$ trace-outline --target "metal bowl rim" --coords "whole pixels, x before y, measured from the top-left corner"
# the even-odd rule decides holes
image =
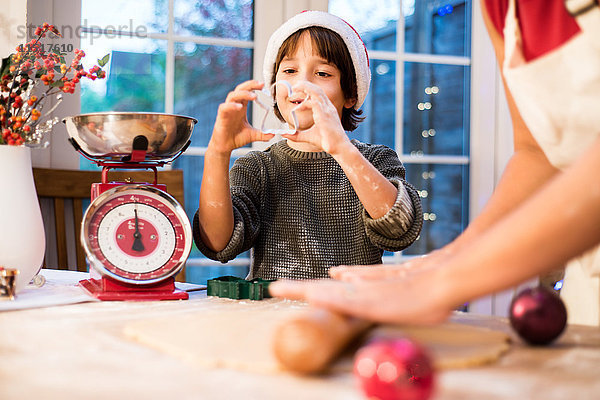
[[[198,121],[196,118],[188,116],[176,114],[169,113],[151,112],[136,112],[114,111],[109,111],[105,112],[98,112],[79,114],[71,116],[65,117],[61,120],[64,124],[67,119],[92,116],[113,116],[141,115],[164,116],[171,117],[175,117],[184,118],[192,120],[195,125]]]

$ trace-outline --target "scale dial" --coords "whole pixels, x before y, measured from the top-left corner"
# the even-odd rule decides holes
[[[127,184],[107,190],[92,201],[83,218],[81,234],[82,243],[91,266],[101,273],[122,282],[134,284],[149,284],[159,282],[176,274],[183,266],[191,250],[192,238],[191,225],[183,209],[172,196],[152,186],[139,184]]]

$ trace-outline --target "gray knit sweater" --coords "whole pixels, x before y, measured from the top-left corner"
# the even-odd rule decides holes
[[[253,261],[248,279],[260,277],[266,279],[308,279],[328,277],[328,267],[339,265],[380,264],[383,250],[400,251],[415,241],[421,230],[423,218],[420,199],[415,188],[405,181],[405,169],[394,151],[386,146],[365,144],[355,140],[351,140],[366,159],[397,187],[399,195],[392,209],[384,216],[375,220],[369,217],[341,167],[327,152],[303,152],[291,149],[283,139],[264,151],[252,152],[237,160],[229,173],[234,215],[234,230],[228,245],[220,252],[211,251],[202,241],[199,232],[198,216],[194,216],[193,227],[195,243],[205,256],[225,263],[253,247]]]

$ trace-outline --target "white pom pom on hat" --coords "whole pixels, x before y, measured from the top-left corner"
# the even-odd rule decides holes
[[[362,40],[354,28],[342,19],[329,13],[321,11],[304,11],[291,18],[279,27],[271,36],[266,49],[263,67],[263,72],[265,83],[268,84],[271,82],[274,66],[280,47],[287,38],[297,31],[312,26],[320,26],[331,30],[339,34],[345,43],[351,57],[355,72],[357,88],[357,101],[354,108],[358,110],[362,105],[365,99],[369,89],[371,78],[371,74],[369,64],[369,60],[366,48]]]

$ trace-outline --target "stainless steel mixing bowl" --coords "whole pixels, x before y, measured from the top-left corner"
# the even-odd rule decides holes
[[[146,160],[158,160],[165,159],[175,156],[186,144],[190,139],[195,124],[197,120],[193,118],[179,115],[159,113],[125,112],[103,112],[97,113],[81,114],[63,119],[70,137],[77,142],[84,152],[96,158],[113,159],[119,159],[131,153],[134,138],[141,135],[146,137],[148,144]]]

